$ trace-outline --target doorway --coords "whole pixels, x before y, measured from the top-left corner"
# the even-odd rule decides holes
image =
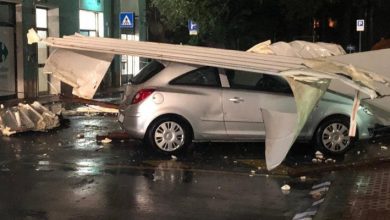
[[[0,59],[0,99],[5,99],[16,98],[16,69],[15,46],[15,4],[4,3],[0,2]]]
[[[38,94],[41,95],[45,95],[49,94],[49,92],[50,76],[46,74],[43,73],[44,66],[49,54],[49,50],[46,44],[39,42],[38,45]],[[49,36],[48,23],[48,9],[46,8],[36,8],[36,21],[37,33],[41,39],[45,39]]]

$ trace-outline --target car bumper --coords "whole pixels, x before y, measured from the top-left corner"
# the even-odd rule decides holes
[[[146,131],[146,128],[144,127],[145,123],[143,123],[142,118],[139,116],[131,116],[127,115],[120,111],[118,118],[118,121],[122,129],[126,130],[131,138],[139,139],[143,139]]]

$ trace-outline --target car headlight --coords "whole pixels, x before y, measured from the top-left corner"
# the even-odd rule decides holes
[[[373,114],[368,108],[364,107],[361,106],[361,109],[368,115],[373,116]]]

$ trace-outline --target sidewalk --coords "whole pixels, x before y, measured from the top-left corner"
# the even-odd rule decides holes
[[[381,164],[379,163],[373,166],[358,170],[355,176],[355,185],[350,189],[347,207],[342,218],[346,219],[373,220],[390,219],[390,163],[386,162]],[[390,158],[390,137],[383,137],[374,141],[373,145],[367,147],[366,152],[363,152],[363,157],[372,158]]]
[[[355,178],[356,182],[355,186],[351,188],[347,206],[342,219],[361,220],[381,220],[390,219],[390,164],[386,164],[381,167],[377,167],[370,169],[363,170],[358,173]]]
[[[333,177],[332,186],[324,202],[315,218],[323,220],[325,219],[366,220],[373,220],[390,219],[390,136],[383,136],[364,144],[349,152],[345,158],[345,162],[358,164],[362,161],[372,161],[364,165],[356,166],[350,166],[332,173]]]

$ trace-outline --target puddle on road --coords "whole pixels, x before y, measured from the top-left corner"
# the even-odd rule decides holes
[[[55,167],[51,165],[50,161],[38,161],[37,165],[35,169],[37,171],[43,171],[48,172],[56,170],[53,168]]]
[[[103,167],[102,163],[96,161],[92,159],[84,159],[76,162],[76,169],[75,173],[78,175],[82,176],[91,175],[97,175],[101,173],[102,165]]]

